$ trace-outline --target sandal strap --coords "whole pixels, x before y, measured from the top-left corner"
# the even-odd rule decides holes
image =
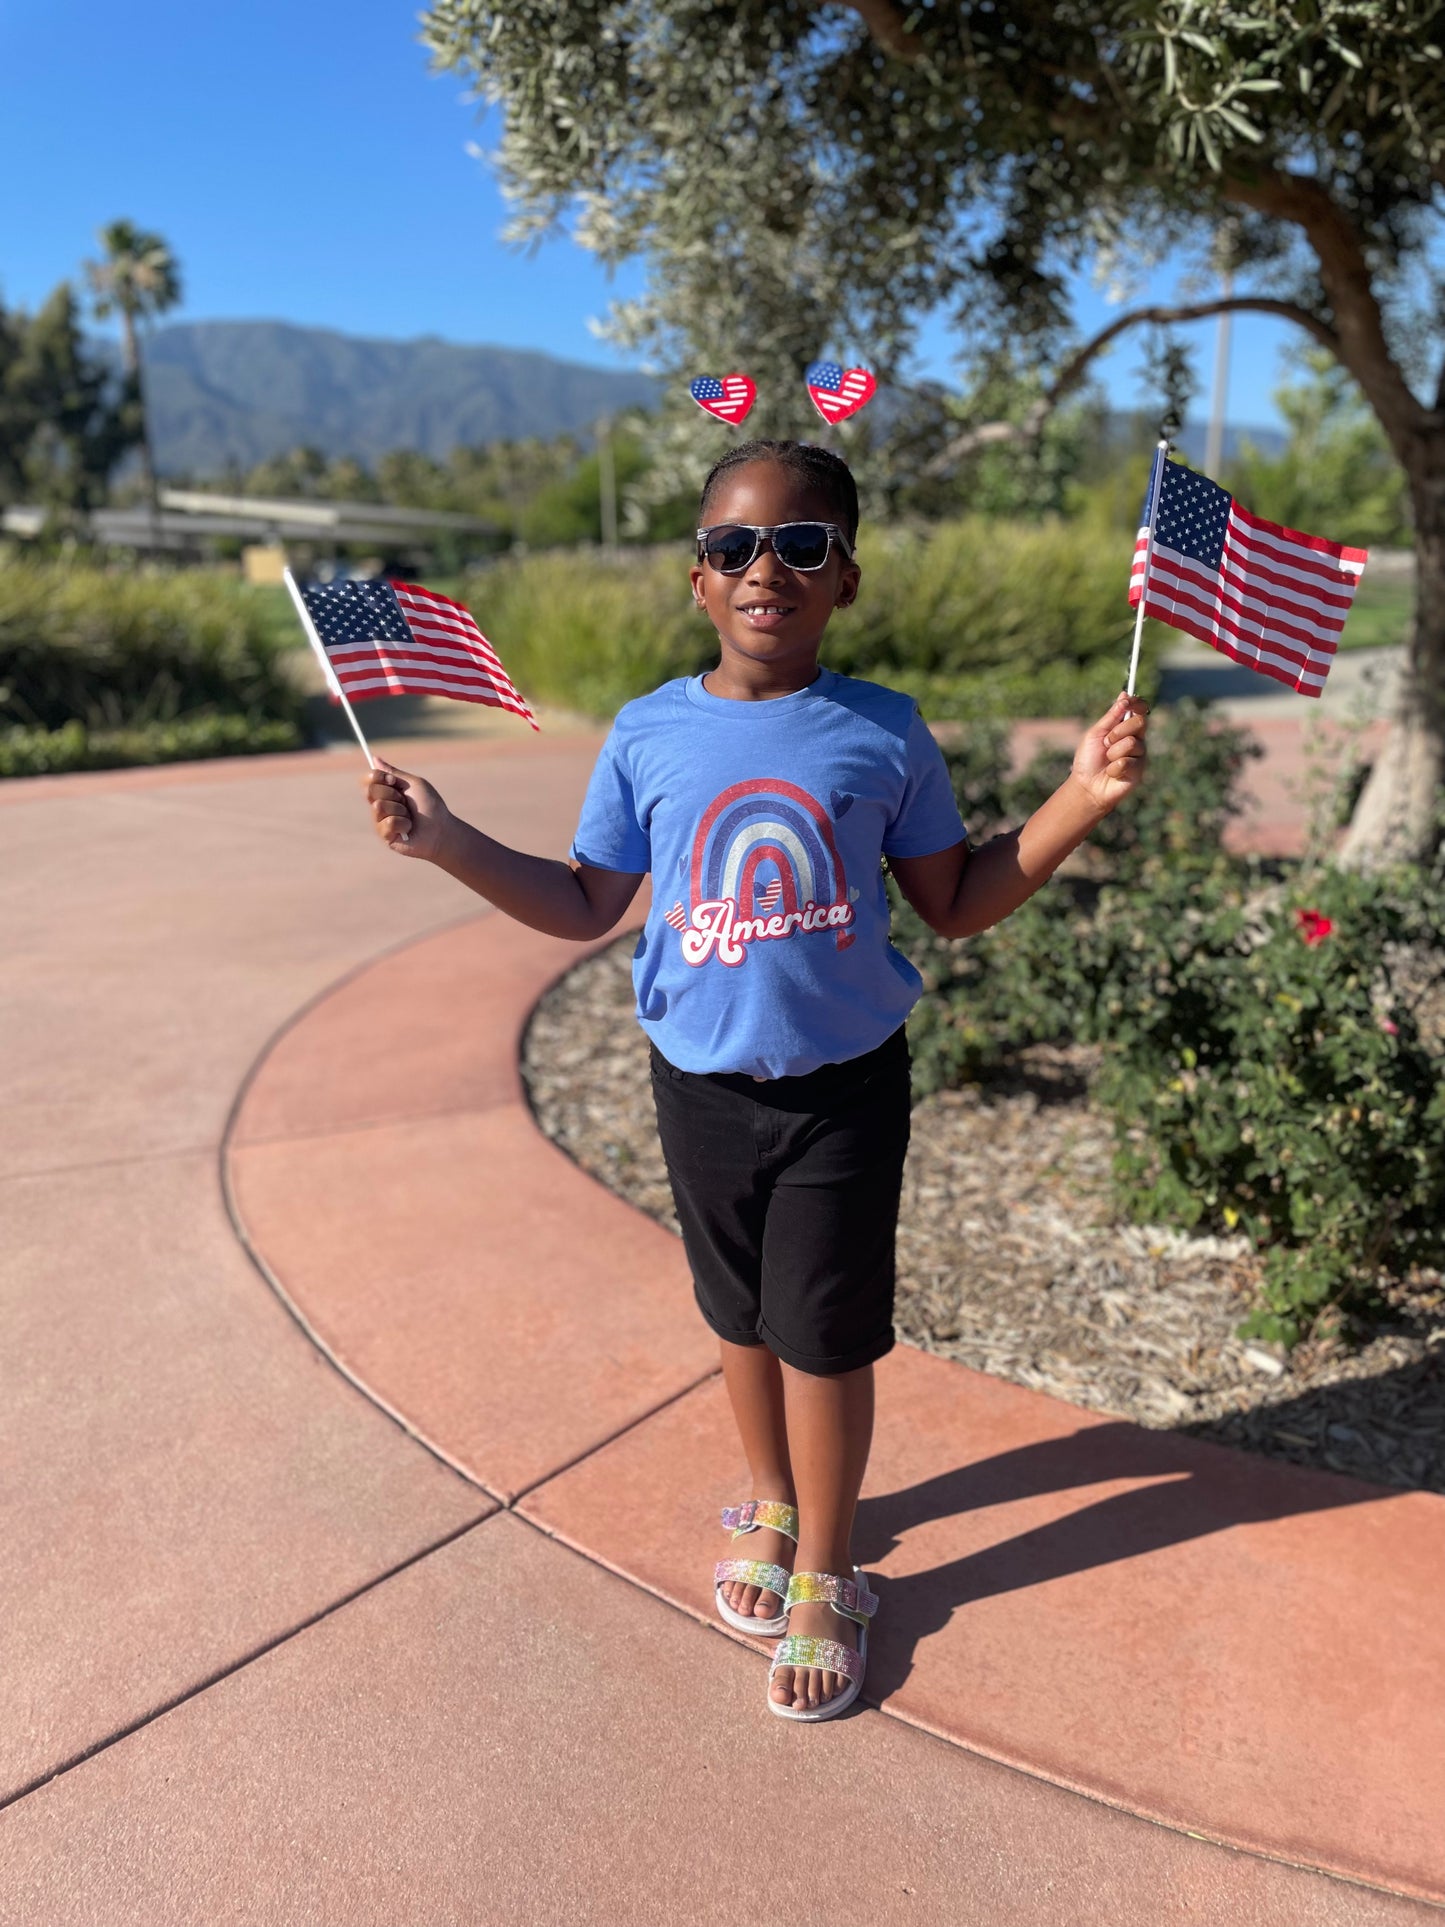
[[[776,1530],[797,1542],[799,1531],[798,1513],[795,1506],[781,1502],[761,1500],[749,1500],[742,1505],[723,1509],[721,1516],[723,1526],[732,1530],[734,1539],[759,1528]]]
[[[831,1640],[815,1636],[787,1634],[779,1642],[771,1662],[769,1678],[780,1667],[807,1668],[836,1672],[861,1683],[865,1672],[865,1660],[856,1649]]]
[[[731,1582],[753,1585],[782,1597],[787,1593],[790,1574],[779,1565],[750,1560],[730,1559],[718,1562],[715,1568],[715,1585]]]
[[[879,1601],[866,1585],[843,1575],[806,1572],[796,1572],[791,1576],[786,1595],[786,1608],[790,1610],[794,1605],[814,1603],[829,1603],[838,1614],[863,1625],[876,1613]]]

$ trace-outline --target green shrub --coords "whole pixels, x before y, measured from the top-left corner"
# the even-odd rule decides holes
[[[615,560],[594,550],[560,551],[504,561],[468,581],[463,596],[520,689],[531,697],[595,716],[610,717],[623,703],[678,675],[693,674],[717,659],[714,632],[693,605],[687,575],[687,551],[636,549]]]
[[[1116,1173],[1124,1206],[1151,1219],[1248,1233],[1263,1255],[1265,1303],[1245,1322],[1244,1333],[1294,1343],[1330,1307],[1371,1307],[1379,1272],[1445,1258],[1445,1098],[1442,1057],[1421,1037],[1416,996],[1404,981],[1437,944],[1445,902],[1439,879],[1416,870],[1367,878],[1327,869],[1298,877],[1290,888],[1244,894],[1235,883],[1175,903],[1176,921],[1151,914],[1143,944],[1136,943],[1138,908],[1111,890],[1100,900],[1096,942],[1129,964],[1115,1040],[1106,1056],[1096,1092],[1117,1125]]]
[[[1072,1041],[1100,1048],[1093,1096],[1115,1123],[1119,1207],[1144,1219],[1251,1236],[1262,1256],[1263,1298],[1241,1331],[1292,1343],[1338,1309],[1370,1309],[1381,1270],[1445,1259],[1445,1065],[1437,1031],[1421,1030],[1422,997],[1438,994],[1445,877],[1419,867],[1364,878],[1322,867],[1298,872],[1287,886],[1220,846],[1249,747],[1237,730],[1212,730],[1198,714],[1169,717],[1157,732],[1149,785],[1092,839],[1105,879],[1057,879],[994,930],[969,943],[942,942],[900,905],[894,927],[929,987],[910,1024],[919,1092],[984,1073],[1030,1042]],[[978,735],[953,756],[956,790],[981,818],[1023,813],[1061,772],[1048,758],[1011,783],[992,740]]]
[[[923,531],[865,530],[862,546],[863,587],[855,609],[834,616],[823,654],[831,668],[908,690],[931,719],[1099,714],[1118,691],[1127,667],[1132,620],[1126,601],[1127,557],[1061,524],[990,523],[976,518]],[[470,580],[465,597],[521,688],[540,699],[602,717],[673,676],[696,673],[717,660],[716,637],[692,604],[687,581],[688,547],[683,543],[604,557],[596,551],[554,552],[507,561]],[[1154,688],[1153,651],[1147,651],[1143,695]]]
[[[114,731],[91,731],[77,719],[56,730],[0,729],[0,778],[40,775],[208,758],[217,756],[285,751],[302,747],[301,731],[295,723],[277,720],[253,722],[245,716],[201,715]]]
[[[904,670],[946,686],[956,679],[995,679],[1001,687],[1055,665],[1076,672],[1103,665],[1110,695],[1117,693],[1127,666],[1134,619],[1126,601],[1128,556],[1098,543],[1090,533],[1059,522],[1013,523],[973,517],[923,530],[900,528],[864,529],[859,544],[864,583],[854,610],[830,626],[827,651],[830,664],[844,672],[887,680],[885,671]]]
[[[78,723],[92,742],[105,735],[118,746],[137,730],[194,721],[198,739],[224,740],[213,719],[236,718],[246,726],[229,732],[238,744],[266,724],[282,725],[299,741],[302,699],[283,662],[296,643],[294,628],[279,621],[276,595],[199,571],[165,575],[134,574],[17,559],[0,564],[0,726],[48,735]]]

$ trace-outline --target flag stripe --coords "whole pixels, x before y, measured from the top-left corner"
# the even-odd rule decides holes
[[[426,604],[438,604],[449,610],[456,611],[475,626],[475,622],[469,610],[464,605],[440,592],[428,589],[421,585],[394,581],[391,586],[399,600],[411,599]]]
[[[432,610],[424,606],[414,608],[403,604],[408,626],[415,628],[428,628],[468,637],[480,637],[481,633],[475,622],[465,622],[445,611]]]
[[[439,694],[457,699],[506,708],[531,719],[530,712],[520,699],[489,685],[484,687],[476,682],[465,682],[433,672],[411,671],[403,677],[390,672],[384,666],[365,673],[353,671],[337,676],[348,697],[360,699],[396,694]]]
[[[1241,581],[1259,581],[1307,607],[1335,608],[1347,613],[1353,601],[1357,578],[1332,576],[1330,589],[1322,588],[1316,579],[1276,561],[1272,554],[1267,560],[1261,560],[1236,540],[1233,530],[1227,535],[1219,567]],[[1136,563],[1142,558],[1148,531],[1141,531],[1136,543]],[[1155,553],[1178,554],[1165,543],[1156,542]],[[1208,577],[1213,573],[1206,564],[1187,558]]]
[[[1168,602],[1193,611],[1203,619],[1215,621],[1231,633],[1240,637],[1267,636],[1272,646],[1302,661],[1314,659],[1328,665],[1335,652],[1334,644],[1301,637],[1286,626],[1246,612],[1237,613],[1218,596],[1202,596],[1193,590],[1193,585],[1181,582],[1165,571],[1156,576],[1151,570],[1148,597],[1150,604]]]
[[[1153,606],[1153,585],[1145,606],[1146,614],[1152,615],[1208,644],[1241,664],[1255,669],[1308,695],[1320,695],[1324,684],[1324,671],[1312,672],[1319,680],[1312,679],[1311,673],[1270,652],[1241,649],[1223,637],[1207,623]]]
[[[1219,606],[1171,588],[1167,582],[1151,576],[1144,612],[1177,627],[1188,627],[1190,633],[1198,633],[1192,624],[1203,623],[1208,627],[1207,641],[1227,634],[1242,645],[1266,647],[1282,661],[1291,662],[1300,668],[1313,667],[1323,676],[1333,659],[1333,650],[1299,648],[1295,640],[1272,626],[1242,624],[1228,616]]]
[[[407,611],[406,618],[408,627],[417,632],[424,631],[441,635],[453,636],[469,642],[490,646],[475,623],[465,623],[440,613]]]
[[[1186,591],[1193,591],[1207,602],[1216,600],[1241,618],[1258,617],[1305,646],[1333,652],[1344,625],[1344,617],[1313,622],[1298,613],[1297,604],[1281,604],[1261,595],[1250,595],[1231,579],[1217,580],[1188,558],[1179,558],[1170,551],[1156,548],[1150,566],[1150,588],[1163,579]],[[1131,576],[1130,605],[1137,603],[1138,585],[1143,579],[1142,564]]]
[[[1233,515],[1260,535],[1273,537],[1287,547],[1304,547],[1324,555],[1334,556],[1344,564],[1352,565],[1355,573],[1360,573],[1368,559],[1368,550],[1340,544],[1294,530],[1255,515],[1236,500],[1233,504]]]
[[[1281,569],[1294,579],[1324,594],[1327,585],[1337,593],[1352,595],[1358,580],[1358,573],[1314,560],[1313,556],[1253,533],[1232,514],[1225,544],[1250,557],[1252,562]]]
[[[366,644],[340,644],[328,653],[334,665],[368,666],[378,662],[401,663],[413,662],[426,666],[437,666],[459,674],[474,673],[507,688],[511,686],[504,673],[461,652],[438,645]]]
[[[407,626],[414,638],[425,646],[450,650],[469,660],[478,661],[501,668],[494,651],[480,637],[459,635],[455,631],[412,620]]]

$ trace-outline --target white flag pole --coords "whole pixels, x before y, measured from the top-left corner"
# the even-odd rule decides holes
[[[1148,509],[1143,567],[1129,670],[1125,694],[1132,697],[1135,691],[1147,592],[1159,501],[1170,440],[1164,435],[1157,444]]]
[[[283,572],[283,578],[305,633],[323,668],[328,686],[340,701],[370,769],[377,766],[351,705],[344,692],[312,622],[309,611],[290,570],[286,568]]]

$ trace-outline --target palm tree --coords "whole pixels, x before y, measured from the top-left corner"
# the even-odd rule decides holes
[[[140,410],[142,467],[153,536],[158,528],[158,496],[147,413],[137,324],[153,318],[178,304],[182,294],[179,267],[167,243],[159,235],[139,229],[129,220],[116,220],[98,231],[104,258],[85,263],[97,317],[120,316],[125,370],[135,390]]]

